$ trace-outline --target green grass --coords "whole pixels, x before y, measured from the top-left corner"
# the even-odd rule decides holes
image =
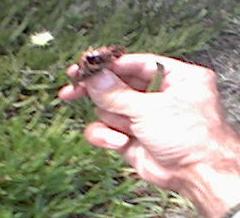
[[[165,210],[170,208],[175,211],[191,207],[188,203],[174,193],[164,192],[136,178],[133,171],[125,165],[120,157],[113,152],[94,148],[84,140],[82,132],[86,124],[95,119],[92,102],[86,98],[73,103],[61,102],[57,97],[57,93],[60,87],[68,81],[64,73],[67,66],[76,61],[82,51],[91,46],[97,46],[117,43],[127,47],[129,51],[143,51],[168,54],[174,56],[180,56],[200,49],[211,39],[217,35],[219,30],[226,24],[225,19],[232,11],[234,0],[231,4],[224,1],[207,1],[203,0],[196,4],[192,1],[177,1],[170,4],[165,1],[146,1],[140,5],[129,0],[117,5],[115,1],[105,0],[99,1],[69,0],[59,1],[55,0],[49,1],[25,1],[2,0],[0,4],[0,116],[1,120],[0,131],[0,218],[7,218],[66,218],[91,217],[101,218],[112,217],[116,218],[127,217],[136,218],[161,216]],[[30,43],[30,35],[44,30],[48,30],[56,37],[50,44],[44,47],[36,47]],[[225,7],[224,17],[220,9]],[[210,25],[206,22],[211,20]]]

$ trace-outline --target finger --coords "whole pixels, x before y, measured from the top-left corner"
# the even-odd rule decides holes
[[[118,76],[120,77],[122,81],[129,85],[132,89],[143,92],[146,91],[149,82],[145,81],[140,78],[138,78],[135,76],[131,76],[131,75],[129,76],[125,75],[127,76],[120,76],[122,77]]]
[[[115,129],[128,135],[132,135],[132,132],[130,128],[131,123],[129,119],[125,116],[112,113],[109,112],[101,109],[100,108],[96,108],[96,113],[100,120],[108,126],[112,128],[113,129]]]
[[[75,100],[87,95],[87,91],[84,83],[79,83],[79,85],[75,87],[72,85],[68,85],[60,89],[59,93],[58,94],[59,98],[60,98],[67,101]]]
[[[148,83],[152,80],[157,70],[157,66],[156,63],[161,63],[164,67],[164,77],[162,83],[162,90],[169,88],[174,87],[174,85],[182,82],[187,79],[192,78],[195,82],[197,77],[202,80],[207,78],[212,75],[212,71],[204,67],[195,65],[171,58],[166,57],[153,54],[126,54],[117,59],[109,68],[122,78],[123,77],[131,76],[132,77],[138,78]]]
[[[77,64],[71,64],[73,65],[69,66],[66,72],[66,73],[69,78],[74,80],[76,77],[78,73],[79,69],[79,65]]]
[[[114,149],[115,150],[121,149],[123,147],[128,143],[129,139],[130,138],[126,135],[122,133],[112,129],[105,125],[104,123],[100,122],[94,122],[86,127],[84,134],[87,140],[92,144],[98,147]]]
[[[177,64],[181,61],[179,61],[169,58],[152,54],[126,54],[115,60],[113,64],[109,68],[115,73],[120,76],[130,76],[139,78],[144,81],[148,82],[156,72],[157,68],[156,62],[157,64],[157,62],[164,65],[166,73],[170,70],[170,65]]]
[[[170,186],[169,181],[171,177],[171,171],[160,165],[144,147],[137,140],[133,139],[127,146],[123,147],[121,151],[120,152],[124,157],[126,161],[134,167],[139,175],[145,180],[155,184],[162,187],[163,188],[169,188]]]
[[[143,93],[138,92],[132,89],[121,80],[112,72],[106,69],[103,70],[103,71],[85,80],[85,82],[88,93],[97,106],[102,109],[114,113],[135,117],[142,113],[142,108],[141,106],[144,101],[143,99],[144,97]]]
[[[163,65],[163,71],[161,77],[162,77],[161,82],[161,91],[166,90],[170,85],[166,79],[169,73],[173,70],[171,67],[177,65],[182,64],[182,62],[169,58],[152,54],[126,54],[121,57],[115,61],[109,68],[120,77],[124,81],[132,87],[140,91],[145,91],[150,83],[152,82],[158,72],[157,62]],[[129,84],[129,77],[132,81],[136,81],[141,80],[141,84],[137,83]]]

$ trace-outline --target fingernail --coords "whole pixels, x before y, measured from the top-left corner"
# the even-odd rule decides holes
[[[102,91],[107,90],[115,86],[117,82],[117,78],[111,71],[107,70],[103,70],[103,72],[91,78],[91,87],[100,91]]]
[[[109,145],[109,147],[114,148],[118,148],[122,147],[127,144],[128,140],[129,140],[127,136],[120,133],[119,134],[115,133],[117,134],[112,134],[110,135],[109,133],[108,137],[105,138],[106,141]]]
[[[75,78],[76,75],[79,69],[79,66],[76,64],[74,64],[70,66],[69,67],[67,70],[66,74],[67,74],[69,78]]]
[[[122,147],[127,144],[128,140],[129,140],[128,136],[125,135],[119,132],[111,131],[104,129],[96,129],[94,132],[94,137],[100,140],[105,141],[106,145],[104,145],[108,148],[115,149]]]

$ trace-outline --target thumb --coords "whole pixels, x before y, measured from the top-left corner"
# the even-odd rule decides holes
[[[110,70],[104,69],[104,70],[86,80],[86,87],[89,95],[95,104],[99,107],[107,111],[124,115],[132,117],[138,116],[141,112],[141,105],[143,101],[144,94],[136,91],[131,88],[112,72]]]

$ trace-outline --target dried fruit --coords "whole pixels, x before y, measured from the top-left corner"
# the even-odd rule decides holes
[[[79,66],[79,70],[74,74],[69,76],[73,84],[73,85],[77,85],[78,83],[79,82],[95,74],[100,71],[104,68],[107,68],[108,65],[115,60],[125,53],[126,53],[126,51],[123,47],[119,46],[110,46],[108,47],[101,47],[97,49],[94,49],[90,48],[85,52],[83,54],[80,59],[78,64]]]

